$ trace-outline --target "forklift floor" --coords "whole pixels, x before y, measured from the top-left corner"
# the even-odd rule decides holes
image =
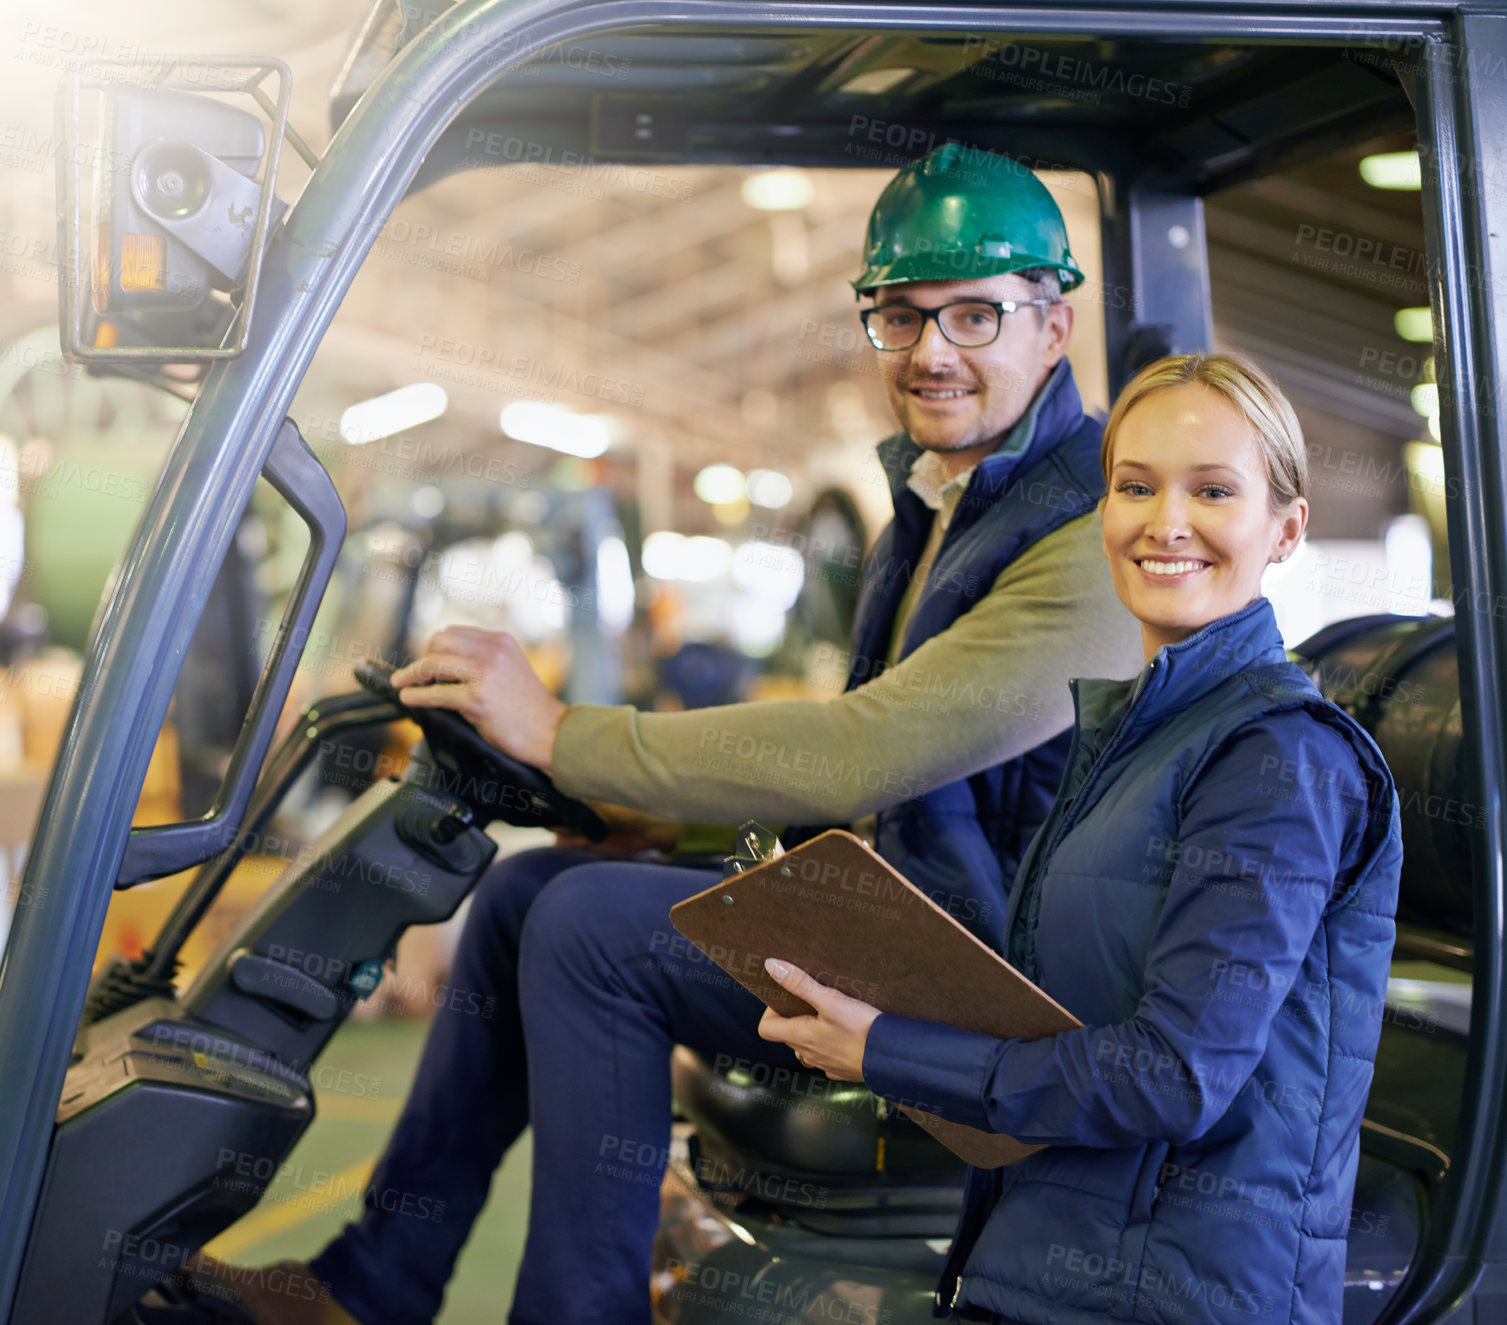
[[[318,1114],[255,1211],[207,1247],[210,1252],[236,1264],[257,1265],[285,1258],[309,1259],[358,1212],[369,1173],[405,1100],[428,1026],[423,1020],[351,1020],[336,1034],[314,1072]],[[437,1325],[496,1325],[510,1300],[525,1233],[530,1179],[531,1136],[527,1133],[508,1155],[460,1261]]]

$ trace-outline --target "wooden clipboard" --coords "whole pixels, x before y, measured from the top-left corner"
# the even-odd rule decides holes
[[[670,917],[676,928],[764,1003],[783,1015],[811,1014],[813,1008],[775,983],[763,969],[766,956],[789,961],[829,985],[893,1014],[950,1025],[998,1038],[1037,1039],[1082,1025],[850,832],[831,830],[767,863],[754,867],[672,907]],[[994,1168],[1011,1163],[1043,1147],[1022,1144],[1007,1136],[946,1121],[902,1104],[903,1111],[937,1140],[976,1168]]]

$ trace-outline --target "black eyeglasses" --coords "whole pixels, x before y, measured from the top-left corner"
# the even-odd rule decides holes
[[[911,348],[920,340],[926,321],[935,319],[943,337],[960,348],[980,348],[993,342],[999,335],[1003,315],[1028,307],[1046,307],[1058,303],[1056,299],[1044,298],[1002,301],[960,300],[930,309],[920,308],[901,303],[884,304],[862,310],[860,316],[871,343],[880,351],[897,351]]]

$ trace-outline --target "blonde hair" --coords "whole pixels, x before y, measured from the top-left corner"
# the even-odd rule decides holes
[[[1252,429],[1265,463],[1269,487],[1269,505],[1273,514],[1283,513],[1297,497],[1305,497],[1308,479],[1307,455],[1301,428],[1291,403],[1272,379],[1253,362],[1237,354],[1222,352],[1162,357],[1142,368],[1120,393],[1106,422],[1101,449],[1101,466],[1108,485],[1115,437],[1128,412],[1152,393],[1175,386],[1203,385],[1217,392],[1230,402]]]

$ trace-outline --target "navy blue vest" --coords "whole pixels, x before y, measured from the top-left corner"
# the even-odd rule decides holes
[[[1021,453],[992,455],[979,463],[952,519],[906,628],[900,659],[943,631],[986,596],[999,572],[1042,538],[1093,509],[1104,492],[1099,455],[1102,425],[1086,416],[1069,365],[1064,358],[1043,387],[1032,435]],[[1016,759],[932,790],[878,814],[876,846],[881,855],[984,941],[999,949],[1007,897],[1024,849],[1049,812],[1066,760],[1071,733],[1067,730]],[[895,518],[880,536],[866,562],[855,619],[848,690],[870,680],[884,669],[896,614],[931,531],[933,513],[905,483],[920,448],[902,433],[879,445],[894,499]],[[970,709],[969,720],[1011,722],[1010,702],[980,706],[980,697],[935,695],[937,703],[955,702]],[[1009,697],[1009,676],[999,677],[1001,696]]]
[[[1052,1056],[985,1091],[1030,1099],[1034,1122],[1057,1141],[1014,1165],[970,1172],[964,1210],[942,1279],[941,1301],[976,1304],[1011,1320],[1087,1325],[1112,1320],[1339,1325],[1361,1120],[1383,1021],[1402,849],[1392,777],[1371,738],[1286,659],[1270,601],[1263,598],[1158,651],[1136,681],[1075,680],[1078,739],[1054,808],[1021,868],[1009,906],[1009,959],[1089,1028],[1059,1037]],[[1225,809],[1219,841],[1188,837],[1188,800],[1212,766],[1245,796]],[[1265,732],[1271,746],[1235,749],[1234,736]],[[1331,855],[1313,843],[1338,832]]]

